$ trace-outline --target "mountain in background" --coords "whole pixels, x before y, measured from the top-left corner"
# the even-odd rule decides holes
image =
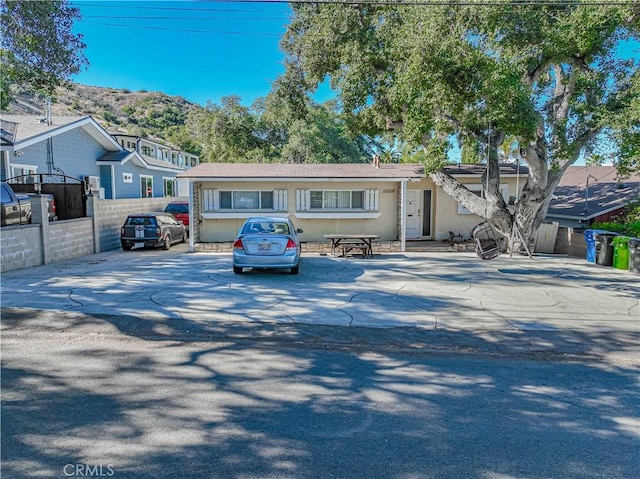
[[[90,115],[110,133],[125,133],[148,138],[198,154],[183,128],[188,114],[193,111],[202,110],[201,106],[190,102],[181,97],[171,96],[158,92],[139,91],[135,92],[129,90],[74,84],[73,89],[57,88],[56,98],[52,100],[51,112],[53,116]],[[23,115],[37,115],[44,116],[44,99],[25,91],[16,90],[7,113]]]

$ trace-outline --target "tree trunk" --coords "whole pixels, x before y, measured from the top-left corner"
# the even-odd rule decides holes
[[[519,252],[524,249],[518,237],[514,238],[514,223],[527,246],[532,251],[537,231],[544,219],[554,191],[562,175],[560,171],[550,175],[547,167],[541,167],[542,162],[538,160],[535,168],[530,168],[528,178],[515,205],[507,206],[499,192],[499,177],[492,172],[493,168],[489,168],[489,181],[482,185],[490,184],[485,199],[480,197],[466,188],[463,184],[442,170],[431,174],[432,180],[454,199],[460,202],[473,213],[490,223],[502,237],[501,241],[502,251],[507,251],[512,244],[515,248],[514,252]]]

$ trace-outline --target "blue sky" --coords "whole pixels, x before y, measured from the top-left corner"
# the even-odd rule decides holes
[[[208,100],[218,104],[223,96],[238,95],[244,104],[249,105],[257,98],[267,96],[272,82],[284,71],[283,56],[278,45],[288,22],[289,9],[286,4],[172,1],[126,1],[70,0],[71,4],[80,9],[83,18],[75,24],[74,31],[83,35],[87,47],[85,54],[90,63],[88,68],[72,78],[75,82],[87,85],[111,87],[120,89],[158,91],[174,96],[180,96],[204,106]]]
[[[290,11],[286,3],[251,3],[231,0],[189,1],[136,0],[131,1],[70,0],[71,4],[80,9],[83,18],[74,25],[75,33],[81,33],[87,46],[85,54],[89,62],[88,68],[72,78],[75,82],[86,85],[133,90],[159,91],[172,96],[179,96],[203,106],[209,101],[219,104],[222,97],[237,94],[248,107],[256,98],[266,96],[271,88],[271,84],[284,70],[283,63],[284,57],[279,48],[279,42],[288,22]],[[638,56],[638,43],[627,43],[619,52],[623,57]],[[332,96],[329,88],[321,88],[315,96],[316,100],[322,101]],[[457,149],[452,156],[460,157]]]
[[[126,1],[70,0],[71,4],[79,8],[83,18],[74,25],[75,33],[81,33],[87,46],[85,53],[89,61],[89,67],[72,80],[85,85],[111,87],[120,89],[158,91],[174,96],[180,96],[204,106],[208,100],[218,104],[223,96],[239,95],[244,105],[250,105],[256,98],[268,95],[272,83],[284,70],[282,53],[279,48],[279,41],[286,28],[290,12],[286,3],[253,3],[229,0],[197,1],[172,1],[146,0]],[[624,56],[638,55],[638,44],[627,44],[619,52]],[[321,88],[316,97],[320,102],[330,96],[329,88]]]

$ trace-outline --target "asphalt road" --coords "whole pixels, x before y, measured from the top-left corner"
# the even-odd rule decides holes
[[[403,330],[363,328],[347,341],[345,327],[302,325],[245,325],[210,337],[173,337],[160,325],[156,330],[135,328],[133,318],[10,309],[3,311],[2,360],[2,474],[8,478],[63,477],[166,478],[444,478],[518,479],[533,478],[640,478],[640,441],[638,367],[589,356],[540,355],[534,351],[446,350],[419,346],[428,342],[418,329]]]

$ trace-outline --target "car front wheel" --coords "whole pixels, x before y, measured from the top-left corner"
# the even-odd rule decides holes
[[[233,270],[235,274],[241,274],[243,272],[243,268],[241,267],[233,266]]]

